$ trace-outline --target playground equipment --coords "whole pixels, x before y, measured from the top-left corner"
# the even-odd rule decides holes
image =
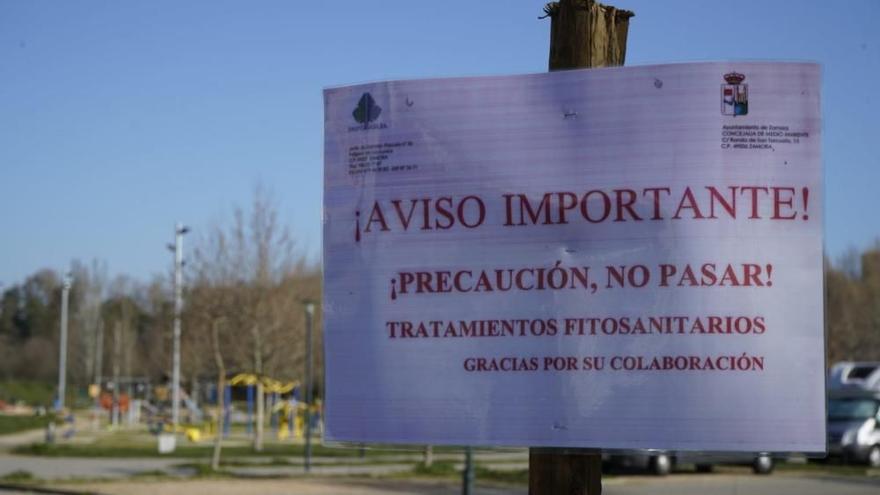
[[[232,386],[255,386],[258,382],[262,383],[265,393],[271,393],[286,394],[291,392],[299,385],[299,381],[292,381],[286,382],[274,379],[266,376],[262,376],[252,373],[240,373],[231,378],[228,383]]]
[[[269,408],[272,426],[276,429],[276,435],[280,438],[287,438],[291,433],[290,425],[294,422],[291,408],[295,406],[295,400],[293,406],[286,401],[281,401],[281,395],[292,394],[300,382],[296,381],[283,381],[253,373],[240,373],[229,380],[230,386],[243,386],[247,387],[246,397],[247,401],[247,432],[250,433],[254,420],[255,395],[254,391],[256,384],[262,384],[264,393],[270,404]]]

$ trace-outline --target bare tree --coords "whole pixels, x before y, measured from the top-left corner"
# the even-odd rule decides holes
[[[193,350],[209,347],[212,351],[217,390],[217,405],[215,421],[215,435],[212,459],[212,469],[219,469],[221,459],[226,380],[229,363],[234,363],[239,346],[232,334],[223,330],[240,323],[239,306],[241,288],[237,267],[232,261],[226,233],[219,229],[215,229],[202,239],[195,252],[190,270],[192,276],[184,315],[188,330],[184,348],[187,356],[192,356]],[[201,367],[200,371],[206,371],[206,367]]]
[[[204,280],[220,281],[231,288],[236,314],[228,315],[249,337],[250,357],[240,356],[239,362],[259,376],[265,376],[277,349],[289,334],[291,322],[283,304],[279,304],[280,290],[283,281],[294,269],[294,244],[287,228],[279,222],[277,207],[269,195],[262,188],[257,188],[249,212],[239,208],[235,210],[231,225],[225,229],[221,227],[213,229],[196,250],[195,257],[198,271]],[[256,385],[256,411],[253,446],[259,452],[263,447],[265,404],[263,385],[259,379]]]
[[[220,465],[222,444],[223,415],[225,395],[224,391],[226,386],[226,369],[221,348],[219,330],[222,320],[218,319],[212,322],[212,330],[211,337],[214,358],[217,371],[218,409],[218,413],[216,417],[215,436],[212,457],[212,462],[211,466],[214,471],[219,470]]]
[[[103,360],[101,355],[103,342],[103,328],[101,310],[101,306],[104,300],[107,281],[107,271],[106,264],[94,259],[89,265],[78,261],[72,263],[71,271],[74,282],[76,300],[74,306],[74,314],[72,320],[72,335],[74,343],[71,350],[72,375],[74,380],[82,384],[89,383],[97,383],[101,376],[99,366]]]
[[[880,242],[872,248],[857,255],[855,251],[849,250],[839,261],[837,267],[826,262],[826,316],[828,327],[827,351],[829,365],[840,360],[880,360]]]

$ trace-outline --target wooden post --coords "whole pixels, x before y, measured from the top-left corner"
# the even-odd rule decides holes
[[[562,0],[546,4],[544,9],[546,16],[551,18],[551,26],[549,64],[549,71],[569,69],[614,66],[623,66],[625,59],[629,19],[634,16],[633,12],[603,5],[592,0]]]
[[[633,16],[633,12],[603,5],[591,0],[562,0],[546,4],[544,11],[551,20],[549,71],[594,67],[619,66],[624,65],[629,19]],[[561,494],[572,495],[600,495],[602,491],[601,480],[601,453],[584,449],[549,449],[531,448],[529,454],[529,495]]]
[[[601,479],[601,454],[597,452],[583,449],[550,449],[532,448],[529,452],[529,495],[547,494],[598,495],[602,492]]]

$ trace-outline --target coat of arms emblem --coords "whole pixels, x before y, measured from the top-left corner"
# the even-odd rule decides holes
[[[724,79],[728,83],[721,86],[721,112],[723,115],[740,116],[748,114],[748,84],[741,84],[745,79],[745,75],[736,72],[732,72],[724,75]]]

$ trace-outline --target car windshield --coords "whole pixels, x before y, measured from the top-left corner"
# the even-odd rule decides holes
[[[880,401],[873,399],[836,399],[830,401],[828,407],[828,415],[830,420],[861,420],[874,417],[877,412]]]

